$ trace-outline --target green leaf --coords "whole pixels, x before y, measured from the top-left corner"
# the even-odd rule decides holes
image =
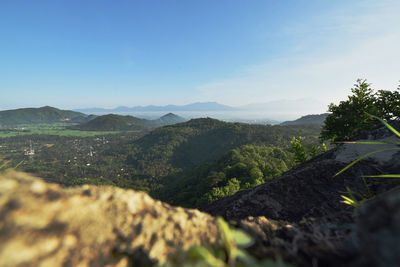
[[[238,250],[236,255],[237,259],[238,259],[246,265],[244,266],[257,266],[256,261],[244,251],[242,250]]]
[[[335,177],[342,173],[361,160],[373,154],[382,152],[386,151],[395,150],[400,150],[400,148],[392,148],[388,149],[383,149],[374,151],[367,154],[357,159],[349,164],[344,168],[334,175],[333,177]]]
[[[384,175],[369,175],[363,176],[361,177],[370,178],[400,178],[400,174],[386,174]]]
[[[199,259],[204,261],[209,265],[215,267],[223,267],[226,265],[225,264],[222,260],[215,257],[210,251],[203,247],[197,246],[193,247],[189,250],[189,255],[191,256],[195,259]]]
[[[350,198],[343,195],[340,196],[344,199],[341,202],[345,204],[350,205],[354,207],[358,207],[359,205],[359,203],[353,199]]]
[[[352,189],[351,191],[350,187],[346,186],[346,189],[350,197],[353,201],[356,201],[356,199],[354,195]]]
[[[223,218],[219,217],[218,216],[217,220],[220,230],[221,230],[222,240],[225,245],[230,245],[230,244],[232,240],[231,233],[228,225]]]
[[[247,247],[253,244],[253,242],[252,238],[242,231],[234,229],[231,229],[231,232],[233,240],[238,246],[243,247]]]

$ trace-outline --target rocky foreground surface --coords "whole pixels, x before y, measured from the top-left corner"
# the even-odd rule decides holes
[[[145,193],[111,187],[84,186],[77,188],[62,188],[58,185],[45,183],[40,179],[21,173],[11,172],[0,176],[0,266],[150,266],[156,263],[160,264],[193,245],[210,244],[216,243],[219,233],[215,218],[199,211],[173,207],[151,198]]]
[[[239,192],[233,196],[218,201],[202,208],[204,212],[176,207],[154,200],[144,193],[107,186],[86,186],[75,188],[63,188],[58,185],[46,183],[25,173],[11,172],[0,174],[0,266],[151,266],[164,264],[181,265],[180,258],[193,245],[220,247],[220,233],[215,216],[223,216],[232,226],[240,228],[252,236],[254,243],[248,250],[257,259],[280,258],[296,266],[380,266],[389,267],[400,266],[400,198],[399,179],[367,180],[368,190],[359,174],[400,173],[400,153],[396,151],[370,158],[336,178],[331,177],[349,162],[365,153],[364,148],[347,145],[341,146],[297,167],[280,177],[253,189]],[[340,202],[342,195],[346,195],[346,186],[350,187],[359,199],[374,196],[359,208],[354,208]],[[390,138],[390,133],[380,130],[363,137],[365,139],[381,139]]]
[[[290,261],[302,266],[400,266],[400,179],[392,178],[362,178],[361,175],[400,174],[400,153],[397,145],[377,145],[343,144],[311,160],[296,167],[277,178],[255,188],[241,191],[232,196],[221,199],[200,209],[214,216],[222,216],[226,219],[235,222],[240,228],[245,228],[250,224],[258,226],[247,230],[251,232],[258,227],[257,231],[253,235],[258,241],[252,252],[259,257],[278,250]],[[400,142],[385,126],[370,131],[363,132],[353,140]],[[351,190],[358,200],[370,199],[367,203],[356,209],[342,203],[342,195],[348,196],[347,187]],[[333,176],[351,162],[368,153],[379,149],[392,149],[383,153],[374,154],[336,177]],[[293,227],[275,227],[273,231],[264,226],[266,221],[290,224]],[[249,220],[250,215],[253,223],[243,223]],[[400,128],[399,122],[395,127]]]
[[[191,245],[201,245],[219,247],[220,233],[214,217],[196,210],[177,208],[152,199],[145,193],[111,187],[84,186],[79,188],[66,189],[54,184],[48,184],[37,178],[21,173],[12,172],[0,176],[0,266],[151,266],[163,264],[172,259],[175,265],[180,265],[179,259]],[[281,258],[298,266],[397,266],[400,261],[400,190],[394,189],[383,194],[355,210],[347,208],[340,212],[320,217],[306,217],[299,221],[290,223],[284,220],[274,220],[261,216],[249,216],[240,220],[230,220],[231,225],[240,228],[252,236],[255,242],[248,250],[252,255],[260,259],[271,258]]]

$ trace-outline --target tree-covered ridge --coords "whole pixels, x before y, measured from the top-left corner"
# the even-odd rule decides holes
[[[153,124],[161,126],[170,125],[178,123],[186,122],[187,120],[184,118],[175,114],[170,112],[157,119],[152,121]]]
[[[71,128],[80,130],[97,131],[115,131],[134,130],[143,129],[146,125],[146,120],[138,118],[131,116],[124,116],[113,114],[108,114],[106,115],[100,116],[90,121],[83,124],[71,127]]]
[[[124,115],[110,114],[99,116],[92,120],[82,124],[69,127],[73,129],[89,131],[121,131],[144,130],[148,130],[165,125],[173,124],[186,121],[181,117],[171,113],[169,113],[155,120],[151,120],[143,119],[128,115],[122,116]]]
[[[291,121],[286,121],[281,123],[280,125],[297,125],[304,124],[302,125],[309,124],[314,124],[323,125],[324,122],[329,113],[325,113],[321,114],[314,114],[302,116],[301,118]]]
[[[91,118],[87,115],[82,113],[69,110],[61,110],[53,107],[47,106],[39,108],[26,108],[11,110],[0,111],[0,126],[26,125],[31,124],[45,124],[50,123],[71,122],[78,123],[83,122]]]
[[[230,123],[208,118],[203,119],[195,119],[188,122],[169,126],[156,129],[147,135],[121,149],[119,153],[128,155],[127,162],[142,173],[148,176],[162,178],[162,177],[188,170],[200,164],[218,159],[231,150],[247,144],[262,145],[272,145],[283,147],[290,145],[291,136],[306,136],[308,142],[314,143],[318,143],[319,126],[313,126],[306,127],[298,126],[284,126],[254,125],[238,123]]]

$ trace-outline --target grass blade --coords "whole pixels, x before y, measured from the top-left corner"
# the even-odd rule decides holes
[[[342,173],[361,160],[367,157],[376,153],[378,153],[393,150],[400,150],[400,148],[393,148],[389,149],[383,149],[374,151],[367,154],[357,159],[349,164],[344,168],[334,175],[333,177],[335,177]]]
[[[12,169],[16,170],[24,161],[23,159],[22,161],[18,163],[15,167],[9,168]]]
[[[337,144],[383,144],[396,145],[400,145],[400,143],[398,142],[381,142],[365,141],[347,141],[343,142],[334,142]]]
[[[367,113],[370,116],[378,120],[384,124],[385,126],[399,137],[400,137],[400,133],[385,121],[382,119],[378,117]]]
[[[400,174],[385,174],[383,175],[369,175],[363,176],[361,177],[368,178],[400,178]]]
[[[8,161],[6,161],[0,166],[0,170],[6,166],[10,161],[9,159]]]

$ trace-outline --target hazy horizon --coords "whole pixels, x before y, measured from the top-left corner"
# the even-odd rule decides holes
[[[112,113],[122,115],[129,115],[142,118],[151,119],[155,119],[170,112],[188,119],[206,117],[211,117],[217,119],[228,121],[251,121],[258,122],[265,121],[273,123],[296,119],[306,115],[315,114],[321,114],[327,112],[327,108],[321,103],[312,99],[287,100],[283,99],[281,100],[262,103],[254,103],[246,105],[234,106],[222,105],[233,109],[226,111],[224,110],[204,109],[209,104],[222,104],[217,102],[203,102],[189,103],[185,105],[170,105],[156,106],[152,105],[146,106],[119,106],[108,108],[99,107],[81,108],[61,108],[56,106],[48,105],[57,108],[82,112],[86,114],[103,115]],[[133,108],[136,107],[156,107],[156,109],[144,110],[118,110],[118,108]],[[190,109],[181,109],[192,104],[199,104],[203,105],[202,110]],[[44,106],[27,106],[22,108],[38,108]],[[0,111],[5,110],[0,108]],[[176,108],[169,108],[171,106]]]

